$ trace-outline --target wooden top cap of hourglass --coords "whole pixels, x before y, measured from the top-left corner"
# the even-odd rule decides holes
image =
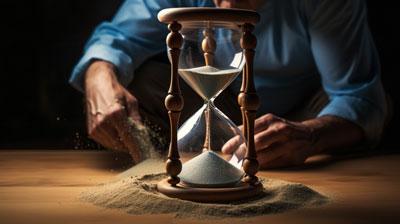
[[[231,22],[240,24],[247,23],[255,24],[259,22],[260,16],[257,12],[249,10],[237,9],[216,8],[210,7],[187,7],[183,8],[170,8],[161,10],[158,14],[158,21],[165,23],[170,23],[174,21],[184,22],[187,21],[218,21]]]

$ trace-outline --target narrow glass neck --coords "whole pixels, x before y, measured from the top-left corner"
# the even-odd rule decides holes
[[[215,104],[214,103],[215,97],[214,97],[209,100],[204,100],[204,105],[206,105],[206,107],[211,108],[215,108]]]

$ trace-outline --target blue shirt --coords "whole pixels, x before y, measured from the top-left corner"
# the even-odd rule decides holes
[[[288,112],[301,103],[322,84],[330,99],[329,103],[317,116],[334,115],[351,121],[362,127],[369,142],[376,143],[379,139],[382,132],[386,110],[385,96],[380,78],[380,68],[378,56],[367,23],[366,3],[362,0],[266,0],[265,4],[257,10],[261,16],[261,21],[256,26],[254,33],[258,40],[254,65],[255,83],[261,102],[260,113],[271,113],[282,115]],[[76,66],[70,80],[72,85],[82,91],[84,72],[93,59],[100,59],[111,62],[118,68],[118,80],[126,87],[133,78],[134,70],[147,59],[166,50],[165,39],[168,32],[166,25],[157,21],[157,13],[164,8],[177,7],[214,6],[212,0],[185,0],[180,1],[164,0],[126,0],[111,22],[105,22],[98,26],[85,47],[84,55]]]

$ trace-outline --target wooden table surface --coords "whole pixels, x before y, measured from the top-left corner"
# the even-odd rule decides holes
[[[101,208],[77,200],[78,195],[89,186],[109,180],[127,168],[128,160],[123,156],[103,151],[45,150],[0,150],[0,223],[38,223],[42,224],[51,223],[148,223],[197,223],[201,221],[207,223],[207,220],[198,220],[176,219],[171,215],[129,215],[120,211]],[[370,223],[400,223],[400,154],[387,154],[342,159],[333,161],[316,159],[307,166],[300,168],[259,172],[260,176],[278,178],[290,181],[303,183],[330,197],[332,202],[321,207],[299,209],[284,213],[251,218],[246,219],[246,223]],[[243,219],[223,219],[212,223],[243,223]]]

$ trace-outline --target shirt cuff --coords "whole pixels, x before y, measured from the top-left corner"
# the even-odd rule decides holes
[[[354,123],[362,128],[364,132],[367,146],[372,148],[376,146],[379,142],[383,131],[385,112],[377,108],[369,102],[360,98],[352,96],[338,96],[332,97],[330,103],[317,115],[320,117],[326,115],[331,115],[339,117],[345,119]]]
[[[71,85],[79,91],[84,92],[84,75],[89,65],[95,60],[103,60],[108,62],[114,65],[117,69],[117,77],[119,81],[123,86],[127,86],[131,81],[133,77],[132,59],[126,54],[122,51],[105,45],[99,44],[95,44],[87,49],[84,55],[75,67],[72,73],[71,77],[69,81]]]

